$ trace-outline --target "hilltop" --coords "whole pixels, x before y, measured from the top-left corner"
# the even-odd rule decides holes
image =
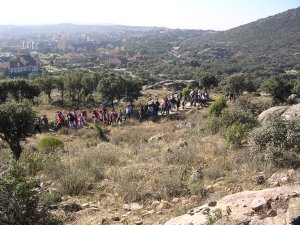
[[[242,71],[253,72],[259,75],[260,69],[266,73],[268,69],[272,72],[279,73],[295,68],[299,69],[300,45],[300,8],[297,8],[241,26],[228,30],[186,40],[180,46],[180,52],[184,58],[190,58],[199,63],[199,67],[203,69],[207,68],[216,72],[223,73],[230,73],[238,71]]]

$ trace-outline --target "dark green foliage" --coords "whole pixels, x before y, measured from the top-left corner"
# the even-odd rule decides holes
[[[291,83],[290,84],[290,79],[280,76],[271,76],[271,77],[264,81],[261,87],[262,89],[271,94],[273,100],[273,104],[278,104],[276,103],[284,102],[288,97],[291,93],[291,91],[293,87]]]
[[[63,149],[64,147],[64,142],[62,141],[58,138],[54,136],[47,136],[42,138],[41,138],[38,144],[38,147],[46,153],[53,153],[58,149]]]
[[[39,198],[36,192],[33,190],[35,186],[34,182],[27,179],[25,174],[21,166],[15,163],[10,166],[9,171],[5,175],[1,177],[0,182],[0,224],[11,225],[28,225],[37,224],[50,225],[63,224],[60,220],[52,216],[44,207],[39,205]]]
[[[240,73],[237,73],[223,79],[221,83],[222,88],[225,93],[229,93],[231,92],[236,94],[237,95],[241,95],[244,91],[248,91],[251,92],[256,91],[257,87],[257,85],[254,81],[256,80],[252,76]]]
[[[137,99],[141,94],[140,92],[142,88],[142,84],[139,81],[131,79],[125,79],[120,76],[116,74],[108,74],[101,79],[98,85],[98,90],[101,95],[103,99],[111,103],[113,108],[114,104],[113,103],[114,99],[119,100],[122,98],[126,98],[130,101],[134,99]]]
[[[296,167],[300,167],[300,152],[299,148],[300,138],[299,134],[300,130],[300,119],[290,120],[285,120],[281,117],[277,115],[278,116],[272,116],[263,122],[261,126],[253,130],[251,134],[252,150],[254,154],[262,157],[263,161],[270,162],[282,167],[289,167],[291,166]]]
[[[236,146],[240,146],[243,139],[244,140],[246,136],[247,127],[244,124],[240,123],[234,123],[231,125],[225,130],[224,135],[225,138],[227,142],[231,145]]]
[[[39,95],[40,93],[38,86],[31,82],[23,80],[19,79],[21,80],[6,80],[0,81],[0,103],[6,101],[8,97],[12,97],[15,101],[20,101],[24,99],[33,100],[34,97]]]
[[[34,81],[39,85],[40,90],[44,92],[48,97],[49,102],[51,102],[51,94],[53,90],[55,87],[55,79],[53,77],[49,76],[43,76],[39,78]]]
[[[204,87],[205,90],[210,90],[211,87],[217,87],[218,83],[218,81],[216,77],[208,73],[203,72],[198,75],[199,83],[200,87]]]
[[[19,159],[22,151],[20,141],[31,133],[33,129],[33,123],[35,114],[31,107],[25,103],[17,103],[10,102],[0,105],[0,138],[8,143],[13,153],[15,159]]]
[[[227,107],[225,98],[223,97],[221,97],[218,99],[213,103],[209,106],[208,111],[208,115],[211,116],[217,116],[217,117],[221,114],[222,110],[226,108]]]

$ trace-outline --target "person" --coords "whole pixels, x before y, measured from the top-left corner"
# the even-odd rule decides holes
[[[114,108],[111,110],[110,117],[110,124],[116,123],[117,118],[117,114]]]
[[[34,131],[36,135],[37,130],[38,131],[40,135],[41,133],[41,127],[40,129],[41,119],[39,117],[35,117],[34,122]]]
[[[41,122],[42,122],[43,127],[45,131],[49,131],[49,126],[48,117],[47,119],[46,115],[43,115]]]
[[[92,113],[92,118],[94,119],[94,123],[95,125],[98,121],[99,122],[100,113],[95,109],[94,109]]]
[[[121,109],[119,109],[119,111],[117,115],[117,123],[121,122],[122,124],[122,120],[123,114]]]
[[[64,122],[63,114],[59,111],[57,111],[56,118],[56,128],[53,130],[56,132],[60,129],[61,129]]]
[[[73,111],[70,111],[67,115],[69,128],[72,129],[74,127],[74,123],[77,123],[75,122],[76,118],[74,115]]]
[[[82,114],[80,113],[77,118],[77,129],[79,129],[83,128],[84,122],[84,118]]]
[[[85,108],[83,108],[82,110],[81,108],[81,113],[85,120],[87,120],[87,112]]]

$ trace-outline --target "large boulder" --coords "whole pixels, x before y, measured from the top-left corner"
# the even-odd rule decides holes
[[[272,107],[262,112],[258,117],[258,121],[260,122],[264,121],[264,120],[272,115],[281,115],[290,107],[288,106],[275,106],[277,107]]]
[[[294,105],[288,108],[288,109],[283,112],[282,116],[286,119],[291,119],[295,118],[300,117],[300,104],[295,104],[297,105]]]
[[[207,224],[208,214],[213,215],[214,210],[221,210],[224,218],[220,219],[216,224],[228,224],[232,225],[243,224],[255,224],[266,225],[273,224],[288,225],[287,217],[291,221],[297,221],[297,213],[299,208],[296,203],[292,203],[288,209],[279,207],[285,207],[287,201],[295,201],[292,199],[298,199],[300,195],[300,185],[295,186],[288,186],[272,188],[256,191],[246,191],[226,196],[217,201],[217,204],[205,204],[199,207],[193,209],[181,216],[171,219],[164,224],[167,225],[203,225]],[[276,213],[266,213],[265,217],[260,217],[261,214],[260,209],[265,205],[272,208],[268,209],[268,211]],[[287,216],[287,211],[291,213]],[[230,207],[230,213],[227,212]],[[222,223],[222,219],[224,219],[224,223]]]

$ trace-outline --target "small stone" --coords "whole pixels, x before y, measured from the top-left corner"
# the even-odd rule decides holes
[[[173,198],[172,201],[172,203],[178,203],[179,202],[179,198]]]
[[[209,202],[208,205],[210,207],[215,207],[217,205],[217,201],[211,201],[213,202]]]
[[[285,173],[274,173],[268,180],[268,182],[269,184],[280,183],[278,184],[282,183],[286,183],[289,179],[288,175]]]
[[[267,216],[271,217],[275,217],[277,215],[277,211],[275,209],[271,209],[267,211]]]
[[[138,225],[142,225],[143,223],[143,221],[136,221],[135,224]]]
[[[122,218],[118,215],[116,215],[112,217],[112,220],[115,221],[120,221],[121,219]]]
[[[131,203],[129,204],[125,204],[123,205],[123,209],[129,211],[134,211],[141,210],[143,207],[143,205],[139,205],[138,203]]]
[[[265,182],[265,178],[264,175],[259,175],[255,177],[255,180],[258,185],[260,185],[264,183]]]
[[[262,197],[257,197],[253,199],[251,203],[251,207],[254,211],[258,211],[260,209],[265,205],[267,204],[266,200]]]
[[[202,214],[206,215],[209,214],[210,210],[211,209],[207,207],[202,210]]]
[[[57,209],[58,207],[58,205],[56,204],[50,204],[49,209]]]

